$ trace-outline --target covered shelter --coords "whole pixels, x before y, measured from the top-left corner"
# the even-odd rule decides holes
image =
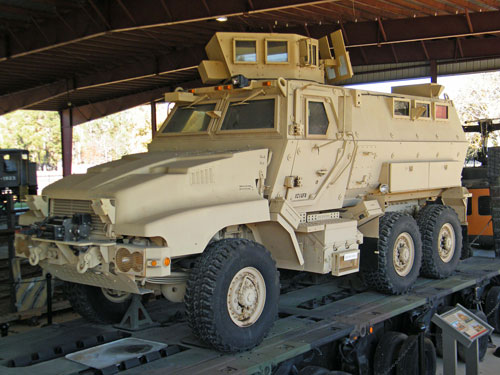
[[[196,67],[205,57],[204,46],[216,31],[229,31],[295,33],[318,38],[341,28],[353,64],[355,75],[347,84],[410,78],[429,77],[436,83],[437,76],[500,69],[500,1],[492,0],[329,0],[196,0],[188,2],[179,0],[17,0],[0,0],[0,115],[20,109],[48,110],[60,112],[64,176],[71,173],[72,127],[140,104],[151,103],[153,133],[156,129],[156,104],[165,93],[179,87],[187,88],[202,85]]]

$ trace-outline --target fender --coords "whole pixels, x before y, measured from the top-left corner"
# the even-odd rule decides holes
[[[270,217],[268,201],[264,199],[220,204],[179,211],[168,216],[145,218],[132,224],[124,223],[116,225],[116,234],[145,237],[161,237],[165,239],[173,257],[201,253],[205,248],[215,233],[228,226],[233,225],[252,223],[269,221]]]

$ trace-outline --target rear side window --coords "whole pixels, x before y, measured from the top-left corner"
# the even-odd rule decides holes
[[[489,216],[491,215],[490,202],[490,196],[481,196],[479,197],[478,198],[478,211],[479,215],[484,216]]]
[[[316,102],[310,101],[308,104],[308,133],[314,135],[326,135],[329,123],[326,111],[323,102]]]
[[[256,100],[243,103],[237,103],[229,104],[227,112],[221,127],[221,131],[234,130],[268,129],[274,129],[274,111],[275,107],[274,103],[274,99],[265,99],[263,100]]]

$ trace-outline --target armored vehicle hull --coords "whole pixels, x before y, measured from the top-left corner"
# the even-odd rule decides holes
[[[70,176],[44,189],[42,196],[29,198],[31,211],[22,218],[28,229],[18,237],[17,253],[44,267],[64,281],[92,286],[81,293],[104,296],[121,308],[130,293],[161,292],[168,300],[185,301],[189,325],[201,339],[222,351],[246,350],[258,344],[268,332],[277,313],[279,282],[278,268],[339,276],[361,271],[370,286],[393,295],[407,291],[420,273],[430,277],[447,277],[455,268],[461,255],[461,225],[465,224],[467,191],[460,186],[460,175],[467,144],[452,101],[437,99],[440,87],[433,85],[400,88],[393,95],[343,88],[312,81],[320,70],[336,65],[327,59],[319,60],[314,40],[283,37],[290,70],[298,68],[293,61],[301,61],[303,72],[287,75],[286,63],[279,70],[283,77],[250,80],[238,75],[228,84],[166,94],[166,100],[177,103],[146,152],[89,169],[87,174]],[[239,37],[217,34],[210,48],[234,46],[234,60],[239,60],[239,41],[266,43],[268,64],[278,40],[272,34],[251,34]],[[233,67],[220,61],[229,71],[220,73],[220,64],[201,64],[201,74],[207,82],[232,72]],[[291,48],[295,43],[310,45],[308,58],[303,58],[304,48]],[[255,59],[258,67],[261,50],[258,46]],[[94,319],[100,314],[79,311]]]

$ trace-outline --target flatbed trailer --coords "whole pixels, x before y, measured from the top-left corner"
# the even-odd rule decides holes
[[[161,324],[155,327],[133,332],[117,329],[110,325],[95,325],[80,319],[67,323],[54,325],[0,339],[0,373],[6,375],[35,374],[39,375],[58,374],[62,375],[81,374],[199,374],[288,374],[293,365],[321,363],[327,367],[340,369],[342,362],[345,369],[353,361],[351,372],[369,373],[370,363],[378,337],[385,331],[392,330],[411,333],[414,321],[427,322],[440,305],[450,304],[471,293],[476,294],[491,283],[497,284],[500,273],[500,259],[474,257],[461,262],[457,272],[447,279],[435,280],[420,278],[415,286],[409,293],[398,296],[390,296],[367,290],[358,292],[346,278],[332,279],[326,282],[304,286],[281,295],[279,318],[271,332],[262,344],[251,351],[232,355],[222,354],[206,347],[193,336],[186,323],[182,321],[182,306],[157,299],[147,306],[153,319]],[[67,359],[65,355],[106,343],[115,341],[127,337],[131,337],[163,343],[165,348],[97,370]]]

